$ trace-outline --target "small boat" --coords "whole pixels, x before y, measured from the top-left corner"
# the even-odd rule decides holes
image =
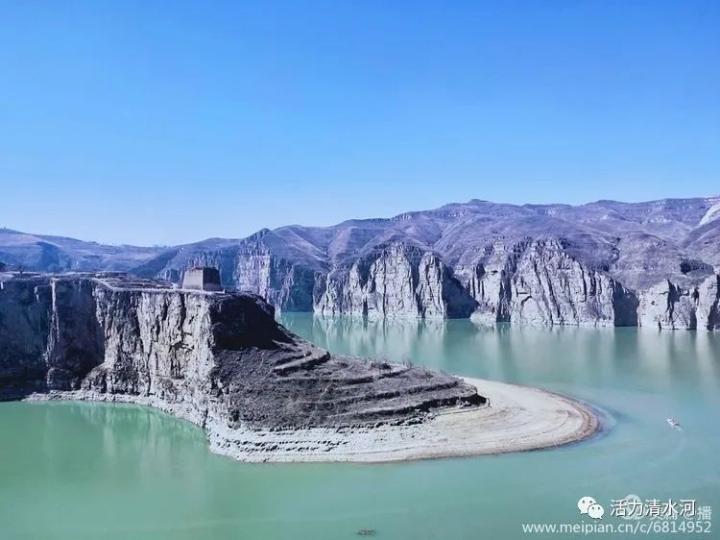
[[[670,417],[666,419],[667,423],[673,428],[675,429],[679,429],[681,428],[680,424],[675,418],[671,417]]]

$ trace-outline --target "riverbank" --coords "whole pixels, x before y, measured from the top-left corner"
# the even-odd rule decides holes
[[[600,418],[590,407],[578,401],[536,388],[465,377],[466,382],[476,387],[479,393],[488,398],[488,404],[481,407],[448,409],[433,415],[423,422],[397,425],[383,424],[359,428],[315,428],[291,430],[276,429],[270,430],[232,429],[209,413],[198,411],[191,407],[166,403],[156,398],[126,395],[115,395],[81,391],[30,395],[27,400],[57,399],[123,402],[151,406],[204,427],[212,451],[245,462],[383,462],[507,453],[554,447],[583,440],[600,430]]]
[[[208,437],[213,451],[242,461],[315,462],[384,462],[507,453],[548,448],[581,441],[597,433],[601,426],[599,417],[590,407],[578,401],[536,388],[465,377],[466,382],[475,386],[482,395],[487,397],[489,404],[479,408],[464,408],[450,409],[437,414],[423,423],[397,426],[385,425],[364,429],[342,430],[314,429],[289,432],[240,433],[218,428],[210,429]],[[255,445],[273,449],[263,456],[245,450]]]

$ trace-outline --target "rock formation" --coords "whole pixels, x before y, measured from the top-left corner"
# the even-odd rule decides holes
[[[698,284],[690,283],[675,283],[669,280],[660,283],[642,292],[639,313],[641,313],[640,325],[660,329],[713,330],[720,330],[720,312],[718,308],[720,297],[718,284],[720,276],[716,275],[711,275]]]
[[[468,317],[485,323],[506,322],[537,325],[642,326],[665,329],[716,329],[716,295],[711,285],[717,281],[720,249],[719,198],[656,201],[632,204],[603,201],[577,207],[565,205],[505,205],[479,201],[450,205],[436,210],[406,213],[387,220],[354,220],[330,228],[288,227],[261,233],[262,240],[253,237],[241,242],[228,277],[229,284],[261,294],[280,309],[310,311],[323,315],[351,314],[372,317]],[[262,250],[262,259],[247,249],[249,245]]]
[[[322,292],[314,306],[315,312],[322,315],[364,315],[372,318],[393,317],[418,317],[431,318],[468,317],[476,307],[476,303],[436,254],[415,247],[401,244],[389,244],[378,248],[354,262],[351,266],[334,268],[328,275]]]
[[[693,295],[696,300],[696,325],[698,329],[703,329],[711,331],[720,330],[720,275],[714,275],[709,277],[701,284]]]
[[[338,428],[422,422],[436,411],[450,407],[474,407],[486,402],[473,387],[452,376],[401,365],[368,362],[333,356],[290,333],[275,321],[272,307],[260,298],[251,294],[177,290],[159,282],[129,279],[117,274],[5,276],[0,279],[0,391],[6,398],[36,392],[72,392],[71,397],[118,400],[152,404],[214,430],[294,429],[314,427]]]
[[[480,308],[473,314],[473,319],[485,322],[513,322],[525,324],[577,325],[582,326],[622,326],[635,325],[637,301],[633,294],[606,274],[586,267],[568,254],[560,243],[554,240],[534,240],[520,243],[507,250],[494,248],[489,264],[477,263],[467,285],[478,300]]]
[[[520,206],[475,200],[427,211],[405,213],[389,219],[352,220],[330,227],[285,226],[272,231],[265,229],[244,239],[215,239],[169,248],[121,248],[0,230],[0,259],[37,270],[93,267],[97,270],[127,268],[139,276],[180,282],[186,269],[196,265],[217,267],[224,287],[254,292],[282,311],[312,311],[321,315],[365,315],[369,317],[421,317],[426,318],[471,317],[486,323],[504,322],[539,325],[638,326],[666,329],[717,330],[717,283],[720,267],[720,197],[625,203],[602,201],[579,206],[557,204]]]

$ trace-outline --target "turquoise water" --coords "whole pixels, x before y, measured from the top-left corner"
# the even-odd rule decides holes
[[[367,323],[347,319],[315,320],[310,315],[285,315],[282,321],[293,331],[334,352],[411,361],[459,374],[537,385],[583,398],[606,410],[613,425],[607,434],[589,442],[554,450],[497,456],[376,465],[329,464],[245,465],[208,453],[202,431],[189,424],[141,407],[79,403],[0,403],[0,538],[117,539],[356,539],[359,528],[376,529],[376,539],[496,539],[529,538],[520,530],[523,522],[582,522],[575,504],[581,496],[592,496],[609,508],[609,501],[633,493],[643,498],[695,499],[720,513],[720,336],[687,332],[663,333],[633,329],[603,330],[578,329],[478,328],[468,321]],[[676,415],[685,431],[673,431],[664,420]],[[695,538],[720,537],[716,532]]]

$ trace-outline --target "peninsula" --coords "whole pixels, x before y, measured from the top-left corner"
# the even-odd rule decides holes
[[[62,399],[125,402],[152,406],[204,427],[212,450],[245,461],[381,461],[506,452],[548,447],[584,439],[596,432],[600,423],[591,409],[571,399],[536,389],[473,379],[463,379],[418,367],[337,357],[297,337],[275,321],[273,308],[257,295],[219,290],[215,273],[198,269],[182,287],[161,281],[133,278],[121,273],[22,274],[0,273],[0,392],[4,399]]]

